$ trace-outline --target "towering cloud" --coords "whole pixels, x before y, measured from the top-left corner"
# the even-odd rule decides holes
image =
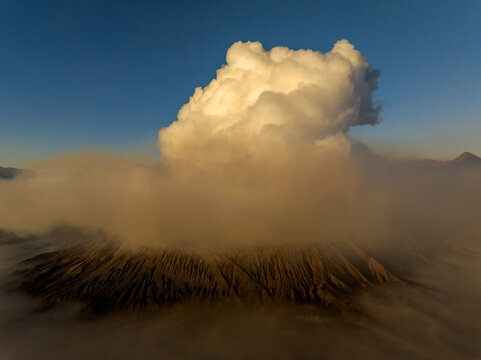
[[[434,229],[426,224],[441,223],[443,228],[478,221],[479,208],[473,198],[480,196],[478,183],[469,176],[462,187],[457,174],[438,180],[441,174],[392,164],[356,150],[346,134],[352,126],[377,124],[380,108],[372,99],[380,72],[371,69],[365,58],[347,40],[341,40],[326,54],[308,50],[292,50],[279,46],[267,51],[258,42],[234,43],[227,52],[227,64],[217,71],[217,76],[204,89],[198,88],[179,112],[177,121],[160,130],[158,143],[162,156],[158,162],[148,164],[116,155],[91,152],[64,155],[31,165],[37,176],[0,182],[0,229],[43,231],[60,223],[102,228],[135,243],[186,245],[191,244],[203,247],[243,247],[270,244],[334,241],[345,239],[388,239],[402,232],[412,234],[411,230]]]
[[[261,157],[287,149],[298,151],[308,148],[341,148],[345,150],[348,143],[344,135],[352,126],[378,123],[380,106],[373,104],[372,95],[377,88],[378,70],[371,70],[368,62],[346,39],[336,43],[331,51],[325,54],[309,50],[291,50],[285,47],[276,47],[266,51],[259,42],[237,42],[230,47],[226,57],[227,63],[217,71],[217,77],[204,88],[196,88],[194,94],[178,113],[178,120],[160,131],[158,145],[165,159],[177,162],[188,162],[204,166]]]
[[[422,277],[407,276],[428,286],[396,287],[360,297],[370,316],[327,317],[313,308],[275,306],[245,307],[235,302],[180,304],[158,314],[139,317],[109,317],[80,323],[64,311],[38,313],[15,292],[0,294],[0,328],[13,330],[0,332],[0,358],[50,358],[53,350],[58,358],[175,358],[302,358],[479,359],[481,332],[479,326],[481,293],[480,272],[481,167],[477,158],[467,153],[452,162],[396,162],[371,153],[364,144],[352,144],[346,134],[353,125],[373,125],[379,122],[380,107],[372,101],[379,74],[349,42],[341,39],[328,54],[277,47],[267,51],[258,42],[236,43],[227,51],[227,63],[206,88],[198,88],[179,112],[177,121],[159,132],[160,160],[154,163],[95,151],[68,154],[34,164],[35,176],[21,176],[0,183],[0,287],[11,281],[13,270],[32,266],[32,262],[17,263],[30,256],[85,240],[111,239],[110,233],[118,234],[131,245],[199,246],[198,251],[146,249],[139,252],[96,245],[61,251],[30,273],[30,290],[51,300],[89,301],[92,308],[107,310],[113,306],[124,309],[148,304],[236,294],[318,302],[331,304],[345,294],[375,282],[398,279],[398,271],[411,265],[411,257],[434,265]],[[109,234],[60,228],[43,236],[18,237],[1,230],[41,232],[60,224],[106,229]],[[437,261],[435,255],[443,242],[460,253]],[[475,252],[458,245],[458,240],[471,241]],[[277,246],[285,244],[314,243],[310,246]],[[204,252],[205,247],[229,251]],[[256,248],[267,244],[274,248]]]
[[[235,43],[227,50],[226,64],[217,71],[217,76],[203,89],[198,87],[191,98],[179,111],[177,121],[160,130],[158,144],[163,157],[156,165],[147,166],[116,156],[94,153],[71,154],[37,164],[35,178],[0,185],[0,226],[15,230],[41,231],[60,223],[103,228],[135,242],[147,240],[151,244],[193,244],[201,246],[249,246],[295,242],[316,242],[325,239],[380,236],[384,234],[386,197],[375,192],[370,179],[365,180],[359,171],[359,164],[350,155],[351,144],[345,134],[352,126],[378,123],[380,107],[372,101],[372,94],[376,90],[379,71],[371,69],[365,58],[347,40],[341,40],[326,54],[308,50],[291,50],[282,46],[266,51],[259,42]]]

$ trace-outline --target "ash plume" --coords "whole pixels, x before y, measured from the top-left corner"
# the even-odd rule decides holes
[[[351,127],[379,124],[381,107],[373,98],[379,74],[347,40],[341,40],[327,53],[276,47],[266,51],[259,42],[234,43],[227,52],[226,61],[206,88],[197,88],[171,125],[158,131],[159,160],[154,162],[107,152],[89,151],[66,154],[31,164],[32,176],[20,176],[0,183],[0,230],[0,260],[0,357],[8,359],[95,358],[235,359],[260,358],[479,359],[480,325],[479,249],[481,208],[481,160],[470,153],[448,162],[391,159],[375,153],[348,135]],[[86,320],[79,315],[85,307],[109,316]],[[345,307],[364,310],[332,313],[325,311]],[[95,242],[97,234],[109,234],[107,239]]]
[[[179,112],[177,121],[159,132],[160,162],[147,165],[112,154],[90,152],[65,155],[32,165],[37,174],[36,178],[0,185],[0,226],[14,230],[43,231],[60,223],[101,228],[120,235],[132,243],[193,245],[211,247],[246,246],[295,242],[311,242],[338,234],[364,233],[364,218],[344,211],[346,202],[361,203],[359,166],[350,158],[350,141],[345,134],[351,126],[378,123],[380,107],[373,102],[372,95],[376,88],[379,71],[371,69],[365,58],[347,40],[341,40],[326,54],[310,50],[291,50],[282,46],[266,51],[259,42],[234,43],[227,52],[227,64],[218,70],[216,78],[204,89],[198,88]]]
[[[458,167],[457,176],[446,169],[435,172],[413,163],[396,162],[374,154],[363,145],[350,138],[347,132],[352,126],[373,125],[379,122],[380,107],[373,99],[379,74],[347,40],[341,40],[326,54],[308,50],[291,50],[280,46],[267,51],[258,42],[236,43],[227,51],[227,64],[219,69],[216,77],[204,89],[198,88],[179,112],[177,121],[160,130],[158,144],[162,155],[157,162],[94,151],[67,154],[31,164],[37,176],[0,183],[0,227],[15,231],[43,232],[59,224],[103,229],[118,235],[133,246],[187,246],[223,249],[257,246],[373,239],[383,241],[396,237],[400,231],[408,236],[424,230],[415,224],[425,221],[424,227],[445,235],[449,229],[474,226],[481,211],[476,205],[480,198],[477,168]]]

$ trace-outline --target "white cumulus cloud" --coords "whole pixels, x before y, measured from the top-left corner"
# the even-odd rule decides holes
[[[221,164],[248,158],[258,158],[289,149],[299,150],[308,147],[346,148],[349,144],[344,135],[351,126],[379,123],[380,106],[373,103],[372,96],[377,87],[378,70],[372,70],[365,57],[346,40],[339,40],[327,54],[309,50],[292,50],[285,47],[276,47],[266,51],[260,42],[236,42],[228,49],[226,57],[227,64],[217,70],[217,76],[204,88],[198,87],[188,102],[179,111],[177,121],[160,130],[158,145],[165,159],[173,161],[191,162],[198,165]]]

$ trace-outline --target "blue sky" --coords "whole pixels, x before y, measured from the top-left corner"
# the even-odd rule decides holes
[[[0,165],[13,165],[39,158],[90,147],[103,147],[156,154],[156,132],[176,119],[176,113],[198,86],[205,86],[215,75],[215,70],[225,62],[225,52],[234,41],[261,41],[266,49],[280,44],[294,49],[308,48],[325,52],[339,39],[347,38],[382,72],[376,99],[384,102],[383,121],[379,126],[353,129],[352,135],[362,139],[381,151],[398,152],[411,154],[419,152],[434,157],[451,157],[466,149],[481,155],[481,0],[436,1],[373,1],[363,0],[341,1],[134,1],[32,1],[10,0],[0,2]]]

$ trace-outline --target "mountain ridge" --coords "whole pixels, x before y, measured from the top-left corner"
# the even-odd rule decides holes
[[[1,167],[0,165],[0,179],[12,179],[20,175],[23,171],[24,170],[16,168],[10,167]]]
[[[22,176],[22,177],[27,176],[27,177],[32,176],[36,173],[30,170],[11,167],[4,167],[0,166],[0,180],[11,180],[16,178]]]
[[[450,168],[457,167],[455,168],[468,167],[481,167],[481,158],[477,156],[470,152],[465,151],[461,154],[453,159],[449,160],[444,160],[424,159],[419,162],[423,166],[435,168]]]
[[[426,264],[425,258],[419,255],[423,250],[414,242],[405,241],[395,254],[404,254],[402,263],[396,258],[369,247],[352,243],[334,244],[289,245],[274,247],[265,247],[217,252],[171,248],[135,250],[126,249],[111,243],[96,243],[85,246],[77,246],[43,255],[28,262],[41,262],[27,270],[22,285],[25,290],[49,304],[54,304],[69,301],[78,302],[94,313],[106,313],[157,307],[196,300],[263,300],[311,304],[335,311],[356,309],[354,296],[357,291],[384,283],[409,283],[408,273],[413,264]]]
[[[472,161],[481,162],[481,158],[469,152],[466,151],[451,161],[452,162],[458,162],[456,163],[467,161],[474,162]]]

